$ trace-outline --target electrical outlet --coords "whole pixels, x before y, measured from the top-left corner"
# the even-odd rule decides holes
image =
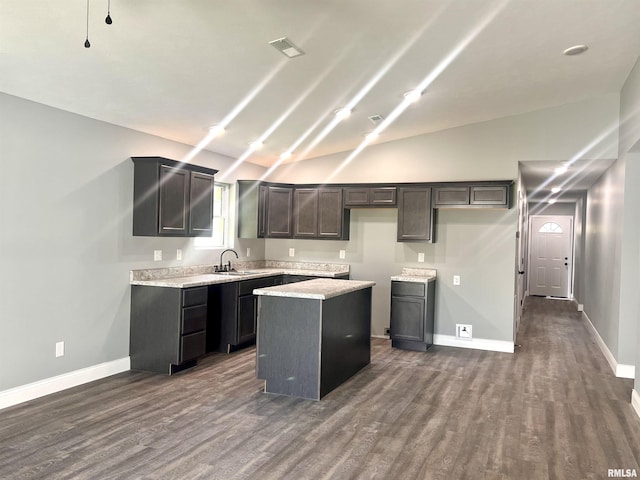
[[[386,328],[384,328],[384,335],[390,336],[390,328],[388,327]]]
[[[471,340],[472,338],[472,325],[466,324],[456,324],[456,339]]]
[[[64,341],[60,341],[55,344],[55,355],[56,357],[60,357],[64,356]]]
[[[346,251],[344,250],[340,250],[339,253],[339,258],[341,259],[345,259],[346,255]]]
[[[454,275],[453,278],[453,285],[458,286],[460,285],[460,276],[458,275]]]
[[[251,253],[251,251],[250,247],[247,247],[246,250],[246,257],[250,257]]]
[[[293,248],[289,248],[289,255],[290,257],[294,257],[295,255],[295,249]]]
[[[162,259],[162,250],[154,250],[154,261],[161,261]]]
[[[425,260],[424,253],[420,252],[419,254],[418,252],[418,262],[423,263]]]
[[[177,249],[176,252],[176,260],[181,261],[183,258],[182,249]]]

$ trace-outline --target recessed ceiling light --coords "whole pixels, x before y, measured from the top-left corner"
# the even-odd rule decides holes
[[[561,166],[556,168],[555,171],[556,174],[559,175],[566,173],[568,169],[567,165],[563,165]]]
[[[222,134],[225,130],[224,127],[223,127],[219,125],[215,125],[208,128],[208,131],[215,137]]]
[[[291,151],[287,151],[283,153],[279,156],[280,160],[285,160],[291,158],[292,154],[292,152]]]
[[[422,94],[423,93],[417,90],[413,90],[411,91],[405,92],[403,96],[408,101],[412,103],[414,103],[418,100],[419,100]]]
[[[348,108],[341,108],[339,109],[338,109],[334,112],[336,117],[340,119],[348,118],[351,114],[351,110]]]
[[[259,140],[256,140],[250,143],[250,148],[255,151],[260,149],[264,146],[263,142]]]
[[[561,191],[561,187],[553,187],[551,190],[554,194],[559,192]]]
[[[375,140],[379,135],[378,133],[374,131],[375,132],[370,132],[366,134],[365,133],[365,138],[370,141]]]
[[[556,203],[556,199],[549,199],[548,202],[549,204],[553,204]]]
[[[569,56],[573,56],[581,54],[588,50],[589,47],[586,45],[576,45],[566,49],[563,51],[563,55]]]
[[[284,37],[268,42],[271,45],[286,56],[292,58],[303,55],[305,53],[293,44],[290,40]]]

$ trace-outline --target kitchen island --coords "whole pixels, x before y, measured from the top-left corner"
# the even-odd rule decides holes
[[[253,290],[258,297],[257,348],[256,373],[258,378],[265,380],[265,392],[318,400],[347,380],[370,362],[371,310],[371,293],[375,282],[331,279],[315,279],[292,284]]]

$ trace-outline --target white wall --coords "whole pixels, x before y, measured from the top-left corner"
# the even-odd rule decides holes
[[[336,261],[339,248],[347,249],[347,260],[356,278],[369,278],[378,281],[373,300],[380,308],[374,315],[374,334],[381,334],[388,321],[389,278],[405,266],[437,268],[440,276],[436,296],[436,333],[453,336],[456,323],[473,323],[474,337],[503,341],[513,341],[515,233],[518,229],[516,208],[506,211],[440,210],[436,224],[437,243],[433,244],[397,244],[391,233],[393,220],[388,213],[373,214],[357,213],[351,228],[367,233],[367,245],[356,235],[348,242],[339,242],[335,245],[301,240],[267,240],[266,255],[270,258],[285,258],[289,246],[295,246],[297,259],[323,259]],[[614,158],[617,154],[617,128],[619,95],[611,95],[587,101],[371,146],[346,165],[340,165],[350,153],[337,154],[287,165],[275,171],[268,180],[294,183],[349,182],[400,182],[517,179],[519,160],[569,160],[582,151],[582,158]],[[462,276],[462,286],[453,288],[451,280],[454,273]],[[377,222],[384,222],[384,233],[376,234]],[[417,263],[418,252],[425,252],[425,263]]]
[[[129,270],[179,264],[174,260],[152,262],[154,249],[162,249],[166,257],[174,257],[176,248],[184,249],[184,264],[212,263],[217,261],[219,251],[195,251],[192,239],[132,237],[133,166],[129,156],[157,155],[180,160],[191,150],[188,146],[84,117],[0,93],[0,172],[0,269],[0,391],[105,362],[129,356]],[[192,162],[223,171],[234,162],[229,157],[202,152]],[[243,178],[259,178],[264,171],[263,167],[247,164],[235,173]],[[56,341],[66,341],[65,357],[54,358]],[[255,241],[257,255],[263,248],[263,241]]]

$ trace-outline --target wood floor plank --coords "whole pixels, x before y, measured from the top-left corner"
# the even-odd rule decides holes
[[[633,381],[615,378],[572,303],[528,297],[514,354],[434,346],[427,353],[392,349],[387,339],[372,339],[372,364],[318,402],[263,393],[264,382],[255,378],[255,349],[249,348],[228,355],[213,354],[201,359],[196,367],[171,377],[137,372],[127,372],[0,411],[0,479],[157,480],[180,479],[408,479],[605,479],[609,468],[634,468],[640,473],[640,421],[629,404]]]

